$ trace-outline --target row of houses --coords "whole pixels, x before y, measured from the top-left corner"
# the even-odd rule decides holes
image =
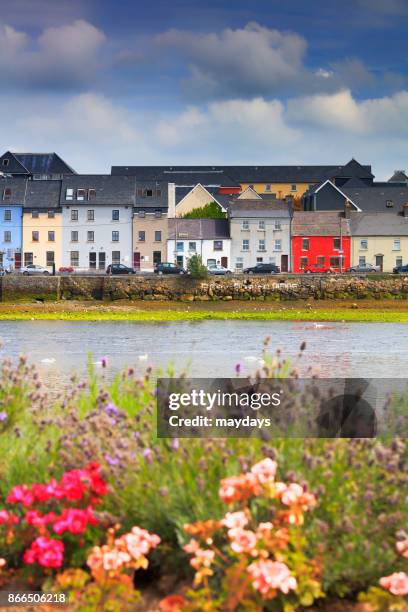
[[[408,239],[407,226],[408,178],[402,171],[396,172],[388,182],[375,182],[370,166],[362,166],[354,159],[344,166],[182,167],[113,167],[110,175],[78,174],[56,154],[19,154],[7,152],[0,158],[0,265],[9,269],[32,263],[59,268],[71,266],[78,270],[103,270],[111,263],[120,263],[148,272],[160,261],[173,261],[184,267],[193,253],[201,254],[205,264],[218,263],[235,270],[262,263],[276,263],[284,271],[302,272],[310,264],[326,265],[342,271],[351,265],[373,263],[385,271],[408,261]],[[187,219],[183,217],[201,209],[212,202],[226,219]]]

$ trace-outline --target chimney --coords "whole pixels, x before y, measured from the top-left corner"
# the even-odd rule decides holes
[[[405,202],[402,204],[403,208],[403,215],[404,217],[408,217],[408,202]]]
[[[168,218],[175,218],[176,216],[176,187],[175,183],[168,183]]]
[[[347,219],[351,218],[350,217],[351,208],[350,203],[347,199],[345,202],[344,211],[344,217]]]

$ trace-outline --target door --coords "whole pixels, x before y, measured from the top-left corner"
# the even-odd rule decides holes
[[[228,258],[226,256],[222,256],[224,257],[221,257],[221,266],[227,268],[228,268]]]
[[[177,255],[176,260],[176,262],[179,267],[183,267],[183,262],[184,258],[183,255]]]
[[[96,269],[97,260],[97,256],[96,252],[89,252],[89,268],[92,269]]]
[[[141,256],[140,252],[134,252],[133,255],[133,267],[135,271],[141,270],[140,269],[140,260]]]
[[[281,271],[284,272],[288,272],[288,256],[287,254],[285,255],[281,255]]]
[[[99,264],[98,266],[100,270],[105,270],[106,260],[106,253],[104,252],[99,252]]]
[[[380,267],[380,271],[383,272],[383,255],[376,255],[376,266],[378,266]]]
[[[153,264],[156,265],[160,264],[161,262],[161,251],[154,251],[153,254]]]
[[[15,269],[20,269],[21,267],[21,262],[22,264],[21,257],[21,253],[15,253],[14,259],[15,259],[14,263]]]

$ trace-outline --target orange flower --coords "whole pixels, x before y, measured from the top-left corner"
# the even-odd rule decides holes
[[[161,600],[159,604],[159,609],[163,612],[181,612],[187,603],[186,599],[181,595],[173,594],[175,595],[170,595]]]

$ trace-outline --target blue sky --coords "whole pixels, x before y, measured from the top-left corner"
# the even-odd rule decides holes
[[[268,0],[236,1],[152,0],[145,2],[98,0],[15,0],[11,3],[0,0],[0,133],[4,150],[55,150],[80,172],[108,172],[111,164],[177,164],[188,163],[263,164],[344,163],[354,156],[363,163],[372,163],[377,178],[386,178],[397,168],[408,169],[408,54],[407,50],[408,0]]]

